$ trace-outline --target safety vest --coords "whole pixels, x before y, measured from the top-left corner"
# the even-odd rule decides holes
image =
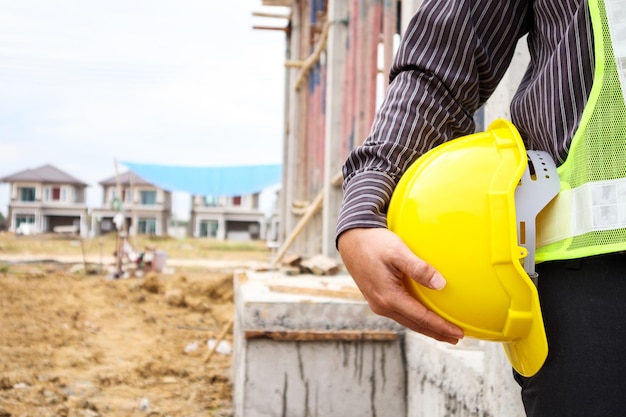
[[[537,216],[537,251],[535,257],[536,262],[571,259],[626,250],[626,23],[626,2],[622,0],[588,0],[594,36],[595,68],[593,85],[577,131],[573,137],[567,159],[557,170],[562,185],[558,196]]]

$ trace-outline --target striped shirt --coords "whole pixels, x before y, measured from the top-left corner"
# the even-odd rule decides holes
[[[564,161],[591,89],[594,68],[592,27],[586,0],[425,0],[405,31],[391,71],[389,88],[366,140],[350,153],[343,167],[343,200],[336,231],[338,236],[345,230],[360,227],[387,227],[386,212],[394,188],[405,170],[422,154],[445,141],[475,132],[473,115],[487,100],[496,88],[511,62],[517,41],[526,34],[530,56],[528,68],[511,103],[511,120],[518,129],[528,149],[543,150],[550,153],[559,166]]]

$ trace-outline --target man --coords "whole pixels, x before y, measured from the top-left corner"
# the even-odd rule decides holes
[[[616,0],[603,0],[425,0],[406,29],[391,72],[389,89],[365,143],[352,151],[344,165],[344,198],[337,227],[337,246],[347,268],[375,313],[389,317],[414,331],[454,345],[463,335],[463,330],[433,313],[408,294],[401,281],[404,275],[429,288],[442,289],[447,281],[435,268],[414,255],[397,235],[387,229],[386,213],[392,193],[402,174],[418,157],[441,143],[474,132],[473,116],[494,91],[509,66],[517,41],[526,34],[531,59],[527,71],[511,104],[511,118],[524,140],[527,149],[547,151],[559,167],[559,177],[572,190],[562,190],[558,210],[544,221],[553,222],[584,210],[567,205],[574,200],[589,199],[590,219],[579,217],[558,225],[564,236],[548,236],[537,252],[538,289],[549,347],[548,357],[542,369],[530,379],[517,375],[527,416],[626,416],[626,398],[623,394],[622,376],[626,374],[626,255],[619,254],[626,249],[625,215],[621,212],[625,193],[621,182],[626,176],[626,111],[613,51],[623,51],[624,37],[616,36],[615,28],[622,29],[625,7]],[[607,189],[612,203],[601,205],[593,198]],[[600,218],[613,220],[601,225]]]

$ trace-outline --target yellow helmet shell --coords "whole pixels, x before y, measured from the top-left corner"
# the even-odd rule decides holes
[[[509,121],[496,120],[487,131],[448,141],[424,154],[412,164],[400,180],[391,199],[388,212],[388,228],[399,235],[415,254],[435,267],[447,280],[447,286],[441,291],[431,290],[406,277],[405,282],[408,291],[429,309],[463,329],[466,336],[484,340],[502,342],[510,362],[519,373],[525,376],[534,375],[542,366],[547,356],[548,347],[536,287],[523,268],[522,261],[527,254],[526,249],[518,244],[515,198],[515,190],[527,166],[527,154],[519,133]]]

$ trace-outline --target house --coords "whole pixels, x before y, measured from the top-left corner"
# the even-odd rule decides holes
[[[79,233],[83,235],[87,233],[87,220],[86,189],[88,185],[84,182],[66,173],[51,165],[47,164],[35,169],[28,169],[0,178],[0,182],[9,183],[10,193],[10,201],[8,209],[8,230],[13,232],[27,234],[33,233],[66,232]]]
[[[214,238],[218,240],[255,240],[265,238],[266,224],[266,215],[260,208],[260,192],[250,194],[231,196],[208,196],[192,195],[189,227],[192,236],[202,238]]]
[[[170,191],[157,187],[131,171],[117,175],[99,182],[103,189],[102,207],[92,209],[92,229],[97,235],[117,230],[113,221],[116,214],[122,212],[126,222],[126,227],[131,235],[138,234],[163,236],[167,235],[172,212],[172,197]]]

